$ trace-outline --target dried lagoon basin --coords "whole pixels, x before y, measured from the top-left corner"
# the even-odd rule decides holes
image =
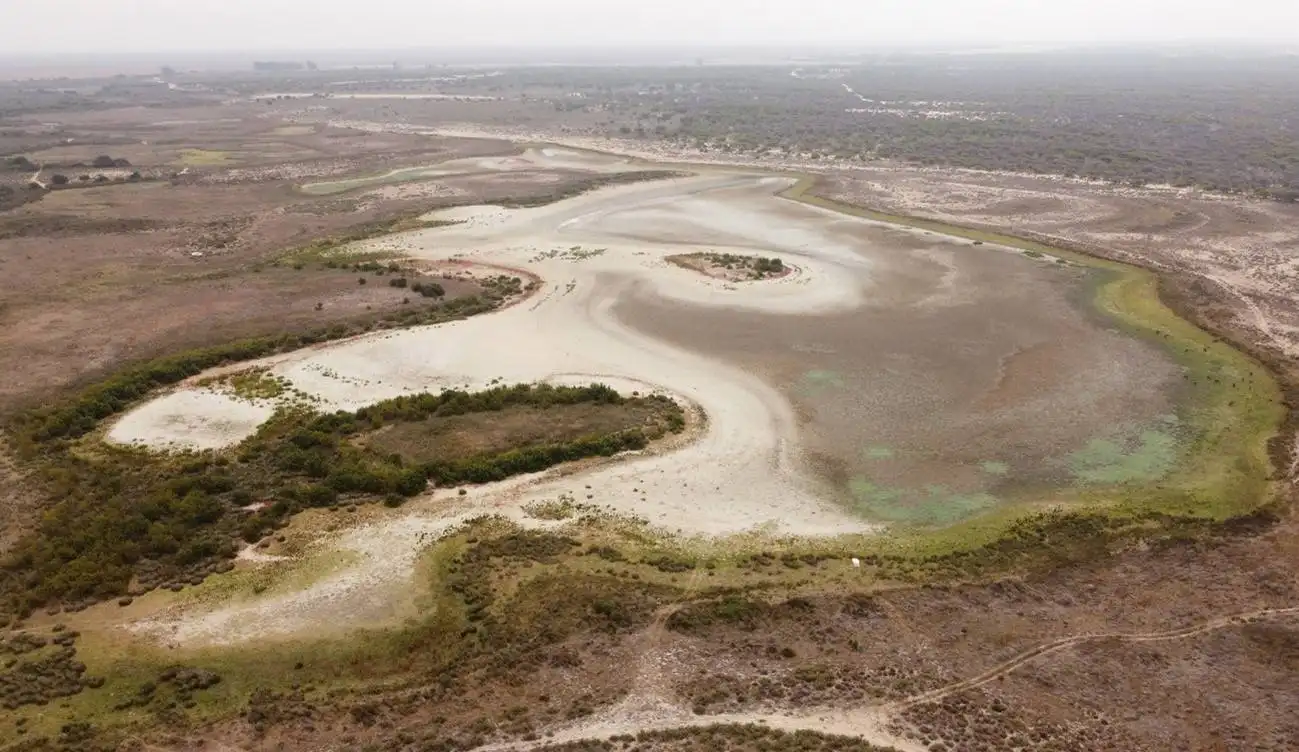
[[[271,370],[328,407],[351,409],[406,392],[535,380],[619,382],[662,390],[701,406],[710,418],[702,440],[668,455],[636,460],[585,477],[540,484],[523,497],[486,494],[482,505],[493,509],[592,487],[596,495],[669,531],[715,534],[763,527],[801,535],[861,532],[877,522],[930,525],[951,523],[1019,498],[1069,498],[1076,488],[1119,481],[1151,482],[1170,469],[1178,455],[1176,418],[1182,369],[1157,345],[1123,333],[1091,305],[1091,291],[1105,273],[1056,259],[886,226],[778,197],[791,181],[766,175],[717,171],[695,177],[613,187],[536,209],[462,208],[429,215],[459,224],[375,240],[388,250],[431,261],[450,258],[529,270],[546,282],[533,298],[507,310],[461,322],[368,336],[276,359]],[[671,264],[668,257],[698,251],[777,256],[796,270],[778,279],[749,282],[718,280]],[[147,404],[136,411],[173,424],[186,418],[169,403],[163,412]],[[139,439],[150,429],[127,416]]]
[[[1011,501],[1071,499],[1077,490],[1113,484],[1156,482],[1174,469],[1188,434],[1177,415],[1186,396],[1184,369],[1157,343],[1128,334],[1094,309],[1092,294],[1110,272],[1036,255],[855,221],[828,220],[823,247],[805,247],[783,260],[794,265],[833,254],[838,274],[856,280],[865,302],[853,310],[793,316],[690,305],[644,293],[623,300],[615,314],[633,329],[759,375],[794,405],[806,464],[829,483],[840,502],[871,520],[937,526],[958,521]],[[604,218],[625,237],[662,236],[654,227],[669,227],[673,235],[738,245],[745,241],[720,231],[719,213],[699,216],[656,207]],[[796,237],[798,220],[816,211],[792,203],[784,208],[787,236]],[[840,258],[839,249],[850,246],[857,258]],[[766,282],[736,283],[757,290]]]

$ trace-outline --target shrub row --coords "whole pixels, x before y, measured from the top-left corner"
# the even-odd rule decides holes
[[[540,471],[561,462],[641,448],[662,429],[652,426],[550,446],[531,447],[463,460],[407,465],[401,456],[384,454],[352,439],[393,422],[409,422],[528,405],[540,409],[580,403],[621,403],[627,400],[606,386],[569,387],[524,385],[489,389],[478,393],[458,391],[400,397],[358,411],[321,415],[302,409],[282,410],[234,452],[161,456],[137,450],[102,446],[92,453],[72,451],[68,442],[55,442],[39,461],[53,501],[36,530],[13,549],[0,570],[0,610],[19,616],[54,601],[73,607],[126,594],[133,580],[143,590],[163,586],[175,589],[225,569],[241,538],[252,543],[306,508],[335,507],[344,502],[382,499],[393,505],[424,490],[430,480],[440,485],[496,481],[519,473]],[[645,397],[665,419],[658,424],[684,425],[681,408],[664,397]],[[168,377],[169,370],[146,371]]]
[[[500,454],[461,461],[437,461],[425,464],[422,469],[424,476],[439,486],[448,486],[466,483],[486,483],[498,481],[516,475],[541,471],[562,463],[597,456],[612,456],[621,452],[643,449],[650,440],[643,429],[633,429],[606,436],[592,436],[564,444],[557,444],[510,451]]]

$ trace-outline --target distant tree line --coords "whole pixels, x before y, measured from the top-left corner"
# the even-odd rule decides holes
[[[578,115],[615,136],[670,140],[680,145],[754,156],[779,155],[813,160],[900,161],[923,165],[1063,175],[1134,185],[1167,184],[1293,201],[1299,199],[1299,86],[1299,58],[1282,56],[1225,57],[1112,52],[965,57],[906,55],[826,68],[806,67],[798,78],[782,67],[573,68],[519,69],[478,84],[507,92],[580,92],[582,99],[553,98],[555,118]]]

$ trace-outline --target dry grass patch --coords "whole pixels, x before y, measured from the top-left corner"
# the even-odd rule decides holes
[[[185,149],[180,153],[177,163],[183,166],[190,167],[222,166],[230,164],[233,160],[230,152],[221,150],[197,149]]]
[[[464,459],[528,447],[568,443],[587,436],[608,435],[636,428],[658,428],[658,434],[667,430],[671,404],[650,399],[632,398],[620,404],[573,404],[541,408],[529,405],[514,406],[493,412],[431,417],[423,421],[389,425],[364,437],[362,441],[375,450],[399,455],[410,462],[424,462],[436,459]]]

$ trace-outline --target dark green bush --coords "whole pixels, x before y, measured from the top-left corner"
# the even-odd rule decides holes
[[[443,286],[435,282],[418,282],[411,286],[411,290],[427,298],[442,298],[445,294],[445,290]]]

